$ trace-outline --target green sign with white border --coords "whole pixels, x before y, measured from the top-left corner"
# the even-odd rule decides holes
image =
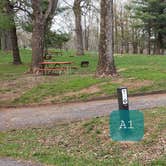
[[[110,115],[110,137],[111,137],[113,141],[139,141],[143,138],[144,134],[144,116],[142,112],[137,110],[116,110],[118,111],[113,111]]]

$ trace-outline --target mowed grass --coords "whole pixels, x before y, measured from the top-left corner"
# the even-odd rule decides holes
[[[77,76],[67,77],[60,77],[57,81],[55,80],[50,83],[43,83],[33,88],[21,96],[20,98],[16,99],[15,99],[14,103],[23,103],[28,104],[29,102],[34,103],[42,101],[40,100],[42,99],[50,97],[59,96],[62,94],[69,92],[75,92],[80,90],[84,88],[88,88],[88,87],[103,81],[102,79],[98,79],[91,77],[86,76],[82,77],[78,75]],[[54,102],[54,100],[51,101]]]
[[[22,76],[25,73],[23,72],[27,72],[28,69],[31,61],[31,51],[29,50],[22,50],[20,53],[23,64],[21,65],[13,65],[12,62],[12,57],[11,52],[6,52],[0,51],[0,80],[10,80],[15,79]]]
[[[143,110],[145,122],[145,134],[143,140],[139,142],[115,142],[111,140],[109,133],[109,118],[105,117],[101,118],[93,118],[95,119],[79,122],[71,123],[63,125],[55,126],[51,128],[28,129],[24,130],[16,130],[5,132],[0,132],[0,157],[10,157],[18,159],[31,160],[42,163],[47,164],[62,166],[66,165],[69,166],[86,166],[84,165],[93,166],[108,166],[112,165],[119,166],[123,165],[128,166],[139,166],[143,165],[154,166],[165,166],[166,160],[166,120],[166,108],[154,108],[156,109]]]
[[[97,53],[87,52],[85,56],[75,56],[75,51],[64,51],[64,56],[57,56],[53,55],[51,61],[70,61],[74,63],[73,66],[79,67],[77,70],[73,70],[71,74],[67,74],[59,76],[37,76],[26,74],[29,68],[31,60],[31,50],[21,50],[21,55],[23,64],[19,66],[13,66],[12,61],[11,53],[0,52],[0,81],[3,85],[0,90],[0,92],[3,92],[4,96],[0,101],[1,105],[12,105],[38,103],[51,103],[77,101],[87,100],[97,98],[103,96],[114,96],[116,93],[116,88],[120,86],[124,86],[128,87],[130,94],[151,92],[156,91],[166,91],[166,56],[155,56],[137,55],[133,55],[115,56],[115,60],[117,68],[119,75],[117,78],[95,78],[95,73],[98,60]],[[80,63],[85,60],[90,62],[89,68],[81,68]],[[24,80],[27,80],[26,84],[21,82]],[[11,100],[10,96],[14,96]],[[37,83],[34,82],[38,79]]]

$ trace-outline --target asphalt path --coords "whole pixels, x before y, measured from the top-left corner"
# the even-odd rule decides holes
[[[117,110],[118,109],[118,105],[117,100],[113,99],[109,99],[111,100],[102,100],[86,102],[78,103],[62,104],[42,106],[33,107],[11,108],[1,108],[0,113],[0,131],[16,129],[40,127],[51,126],[61,123],[68,123],[76,121],[84,120],[93,118],[97,117],[108,116],[113,110]],[[154,95],[150,95],[134,97],[129,98],[129,102],[130,110],[139,110],[148,109],[156,107],[166,107],[166,94],[156,94]]]

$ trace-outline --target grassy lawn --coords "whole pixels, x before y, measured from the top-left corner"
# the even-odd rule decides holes
[[[16,66],[12,64],[12,59],[11,54],[10,52],[6,52],[0,51],[0,80],[10,80],[15,79],[23,75],[25,71],[27,71],[28,70],[31,59],[31,51],[26,50],[22,50],[21,53],[21,58],[23,62],[23,65],[17,66],[16,64]]]
[[[19,105],[41,103],[54,103],[85,100],[91,99],[103,96],[112,96],[116,94],[116,88],[120,86],[125,86],[129,88],[130,95],[131,94],[149,92],[162,90],[166,91],[166,56],[156,56],[134,55],[115,56],[117,68],[119,74],[119,78],[99,79],[94,77],[97,64],[97,54],[89,52],[84,56],[80,57],[74,56],[76,54],[72,51],[64,52],[64,56],[53,56],[53,61],[70,61],[74,62],[74,66],[76,66],[80,69],[73,71],[71,75],[51,76],[36,76],[29,74],[25,74],[28,70],[30,64],[31,58],[31,50],[21,50],[21,54],[23,65],[17,66],[12,65],[12,61],[11,54],[9,53],[0,52],[0,82],[1,86],[0,91],[2,94],[0,101],[0,105]],[[90,62],[90,66],[87,68],[81,68],[80,64],[82,60],[87,60]]]
[[[19,159],[31,160],[47,164],[62,166],[66,165],[69,166],[86,166],[84,165],[93,166],[108,166],[113,165],[118,166],[122,165],[131,166],[147,165],[152,166],[164,166],[166,162],[166,120],[166,108],[155,108],[157,109],[145,110],[143,111],[145,119],[145,134],[143,140],[139,142],[114,142],[110,139],[109,134],[109,119],[106,117],[100,118],[96,118],[91,120],[79,122],[56,126],[49,128],[35,129],[17,130],[0,133],[0,157],[10,157],[14,158]]]

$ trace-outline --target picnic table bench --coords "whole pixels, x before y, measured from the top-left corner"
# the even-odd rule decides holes
[[[57,71],[59,75],[60,74],[64,72],[70,73],[70,72],[72,68],[71,64],[73,64],[73,62],[42,62],[38,64],[42,65],[41,66],[39,70],[39,72],[42,72],[45,76],[45,74],[49,74],[50,72],[50,74],[54,72],[54,73],[56,72],[57,74]]]

